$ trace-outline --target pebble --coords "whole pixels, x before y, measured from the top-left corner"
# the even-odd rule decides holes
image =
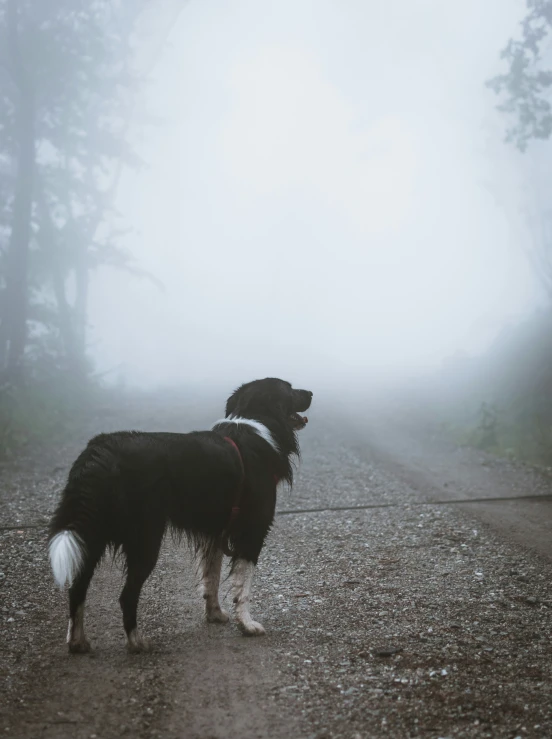
[[[387,646],[375,648],[373,650],[374,655],[380,657],[387,657],[392,656],[399,653],[403,651],[403,647]]]

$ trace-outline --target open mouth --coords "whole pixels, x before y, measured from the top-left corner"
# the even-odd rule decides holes
[[[312,392],[304,390],[298,390],[293,392],[292,405],[293,410],[290,415],[290,420],[294,430],[299,430],[305,427],[308,423],[308,419],[306,416],[302,416],[301,413],[309,409],[310,407],[313,395]]]
[[[293,412],[290,417],[294,430],[298,430],[304,428],[308,422],[308,418],[297,413]]]

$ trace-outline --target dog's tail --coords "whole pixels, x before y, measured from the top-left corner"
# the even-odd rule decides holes
[[[78,574],[82,567],[84,559],[84,544],[81,538],[76,532],[69,530],[62,530],[51,537],[49,544],[49,555],[54,578],[58,586],[63,589],[66,582],[70,585]]]
[[[60,588],[72,584],[83,569],[98,561],[105,547],[105,542],[102,536],[100,522],[104,516],[105,497],[109,497],[110,489],[105,485],[107,474],[105,461],[102,456],[102,437],[97,437],[90,441],[87,447],[79,456],[70,470],[67,482],[59,503],[51,519],[49,530],[49,557],[55,581]],[[110,461],[103,449],[103,456]]]

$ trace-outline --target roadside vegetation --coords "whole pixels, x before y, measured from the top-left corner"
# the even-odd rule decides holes
[[[480,357],[457,356],[449,360],[443,368],[430,398],[425,393],[425,399],[435,411],[435,417],[441,430],[453,435],[458,441],[491,453],[518,458],[534,464],[552,466],[552,311],[543,309],[516,325],[504,330],[488,351]]]

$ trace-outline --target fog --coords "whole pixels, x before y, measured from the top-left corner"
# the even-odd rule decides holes
[[[517,28],[526,6],[519,0],[470,0],[452,4],[437,0],[369,2],[365,0],[281,0],[274,4],[253,0],[192,0],[179,16],[150,73],[129,135],[147,166],[140,172],[123,171],[115,202],[123,224],[133,227],[125,242],[142,267],[164,283],[162,292],[150,281],[101,269],[94,278],[91,297],[92,352],[100,370],[121,373],[131,384],[150,385],[223,382],[226,386],[265,375],[281,375],[299,385],[414,374],[433,369],[454,352],[481,353],[505,323],[532,309],[539,295],[523,248],[524,222],[516,210],[521,186],[518,153],[502,144],[503,128],[495,96],[483,83],[501,69],[499,51]],[[136,68],[148,66],[163,20],[143,26]],[[162,119],[159,126],[142,125],[143,111]]]

